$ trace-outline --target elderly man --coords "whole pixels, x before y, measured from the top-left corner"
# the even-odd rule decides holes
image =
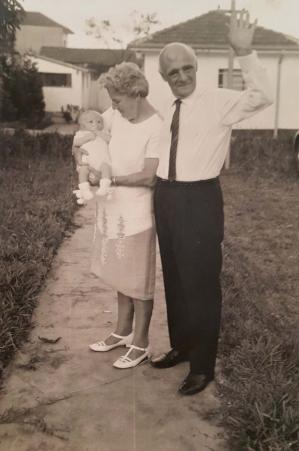
[[[256,25],[249,22],[249,15],[243,11],[237,18],[236,12],[232,17],[229,33],[229,41],[238,57],[247,88],[243,92],[224,89],[207,90],[196,86],[197,59],[193,50],[184,44],[174,43],[167,45],[160,53],[160,72],[172,91],[174,99],[165,116],[160,138],[160,156],[154,200],[157,230],[160,247],[166,298],[170,341],[172,349],[166,354],[151,362],[155,368],[169,368],[183,361],[190,361],[190,372],[178,389],[182,395],[191,395],[203,390],[214,377],[221,312],[221,296],[220,275],[222,263],[223,217],[223,204],[219,176],[229,145],[232,125],[257,113],[272,103],[268,80],[264,70],[260,65],[256,53],[250,50]]]

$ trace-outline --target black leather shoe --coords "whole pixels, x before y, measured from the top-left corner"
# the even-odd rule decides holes
[[[155,368],[169,368],[174,366],[180,363],[188,360],[188,359],[187,355],[181,352],[174,349],[172,349],[166,354],[164,354],[160,357],[151,361],[151,365]]]
[[[208,377],[207,375],[203,374],[198,374],[192,373],[190,372],[179,387],[178,392],[183,395],[192,395],[200,392],[205,389],[208,384],[213,380],[213,377]]]

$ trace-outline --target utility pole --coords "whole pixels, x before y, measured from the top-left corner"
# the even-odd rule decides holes
[[[227,88],[232,89],[233,89],[233,81],[234,59],[234,51],[231,46],[229,46],[228,55],[228,73],[227,84]],[[231,0],[231,8],[227,10],[220,10],[220,6],[217,8],[223,13],[229,13],[230,15],[230,20],[231,22],[232,13],[238,13],[243,11],[241,10],[236,10],[236,0]],[[224,165],[225,169],[229,169],[230,165],[230,149],[228,149],[228,152],[225,161]]]
[[[234,52],[231,46],[229,46],[228,59],[228,88],[231,89],[233,88],[233,77],[234,57]],[[232,15],[233,12],[236,12],[236,0],[231,0],[231,9],[229,10],[225,10],[225,12],[229,12]],[[229,147],[225,161],[225,169],[229,169],[230,165],[230,149]]]
[[[281,81],[281,65],[283,58],[283,54],[282,52],[279,56],[278,60],[277,73],[276,94],[275,116],[275,119],[273,137],[275,139],[277,139],[278,135],[279,121],[280,99]]]
[[[234,52],[231,46],[229,47],[228,62],[228,88],[232,89],[233,87],[233,76],[234,56]],[[231,0],[231,7],[230,12],[232,16],[232,13],[236,12],[236,0]]]

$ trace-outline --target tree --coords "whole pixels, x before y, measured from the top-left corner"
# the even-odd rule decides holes
[[[19,1],[15,0],[0,0],[0,47],[1,51],[12,48],[15,40],[16,31],[20,26],[21,21],[24,14],[24,10]]]
[[[161,23],[157,17],[157,13],[142,13],[135,10],[130,14],[128,21],[117,26],[111,23],[107,18],[99,21],[95,18],[91,18],[86,21],[86,34],[96,38],[103,43],[106,48],[125,48],[129,42],[135,39],[144,37],[149,35]]]
[[[3,66],[5,59],[4,55],[8,52],[12,52],[14,46],[16,30],[20,27],[20,23],[24,14],[24,10],[18,0],[0,0],[0,52],[1,56],[0,67],[0,119],[2,116],[2,111],[4,103],[3,98],[4,94],[3,89],[3,71],[4,73]]]

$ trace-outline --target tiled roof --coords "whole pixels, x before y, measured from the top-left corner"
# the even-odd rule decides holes
[[[229,23],[229,16],[220,10],[212,11],[200,16],[157,32],[148,37],[131,42],[128,47],[134,49],[161,48],[166,44],[172,42],[182,42],[190,45],[195,48],[205,48],[216,49],[227,48],[228,44],[227,33],[228,33],[227,26]],[[253,46],[259,49],[263,48],[268,49],[273,49],[282,48],[299,50],[299,45],[295,38],[289,37],[281,33],[266,29],[258,26],[255,32]]]
[[[135,52],[131,50],[113,49],[85,49],[61,47],[42,47],[39,54],[58,60],[67,62],[73,64],[93,66],[100,65],[109,67],[124,61],[131,61],[136,62]]]
[[[56,22],[44,15],[38,12],[28,11],[26,11],[21,21],[21,25],[38,26],[53,27],[57,28],[58,27],[63,29],[65,33],[70,34],[74,34],[71,30]]]

